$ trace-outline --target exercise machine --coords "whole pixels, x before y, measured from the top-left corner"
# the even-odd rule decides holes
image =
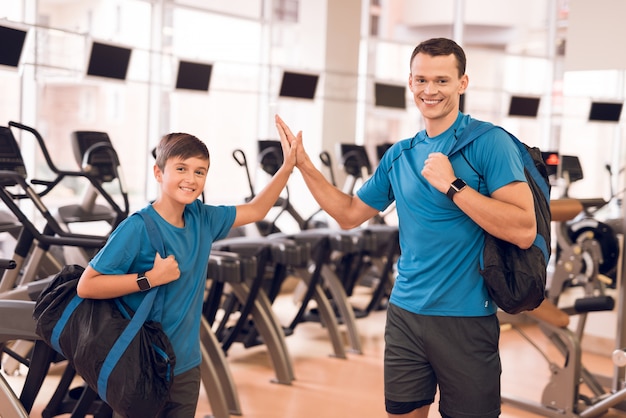
[[[267,298],[268,303],[273,304],[280,292],[284,282],[290,276],[298,278],[305,283],[306,290],[301,302],[301,306],[289,324],[281,327],[285,336],[291,335],[298,324],[302,322],[305,308],[310,300],[314,300],[318,306],[324,327],[328,332],[333,348],[334,356],[340,358],[346,358],[346,352],[339,330],[336,316],[325,292],[321,285],[321,264],[311,260],[323,257],[328,249],[328,242],[324,241],[320,246],[313,247],[306,239],[293,239],[283,234],[275,234],[265,237],[235,237],[217,241],[213,245],[213,250],[231,252],[251,256],[262,246],[270,246],[270,255],[265,269],[259,272],[250,286],[259,289],[257,294]],[[261,344],[258,331],[254,323],[248,322],[237,335],[237,341],[249,347]],[[223,306],[227,307],[226,317],[240,309],[239,304],[232,300]],[[244,321],[248,321],[248,317],[242,316]]]
[[[266,345],[271,362],[275,371],[274,382],[289,385],[295,378],[292,362],[285,341],[285,334],[279,320],[272,309],[271,303],[263,289],[266,269],[271,258],[271,246],[240,243],[236,244],[237,252],[213,250],[210,257],[209,270],[210,286],[203,313],[204,318],[211,326],[216,323],[217,312],[221,309],[224,314],[215,328],[215,336],[221,343],[222,349],[226,354],[234,342],[246,342],[245,335],[252,324],[258,332],[261,341]],[[211,266],[218,263],[239,266],[240,274],[215,274]]]
[[[35,334],[35,324],[32,318],[32,312],[34,308],[34,302],[24,301],[8,301],[0,300],[0,317],[3,319],[0,322],[0,347],[3,354],[7,348],[6,344],[15,339],[24,339],[35,340],[39,337]],[[19,398],[4,377],[0,372],[0,411],[2,411],[2,416],[8,418],[28,418],[28,412],[24,407]],[[16,263],[12,260],[0,259],[0,268],[4,270],[16,268]]]
[[[517,326],[513,322],[513,327],[532,345],[540,351],[549,364],[550,378],[543,390],[541,401],[527,400],[503,395],[503,402],[547,417],[598,417],[626,400],[626,389],[607,390],[606,381],[588,370],[582,363],[582,350],[581,343],[588,314],[592,312],[609,311],[615,307],[615,300],[604,291],[610,284],[599,271],[599,265],[603,262],[601,245],[592,234],[582,234],[574,241],[568,232],[567,221],[572,220],[583,211],[585,202],[577,199],[566,198],[551,201],[552,218],[555,225],[557,242],[560,249],[546,292],[546,299],[540,307],[522,315],[535,321],[540,329],[563,357],[560,363],[551,359]],[[583,295],[567,306],[558,303],[564,290],[572,287],[581,287]],[[577,316],[576,330],[568,328],[570,316]],[[584,386],[589,394],[582,392]]]
[[[55,218],[41,198],[48,193],[67,176],[83,176],[83,173],[59,171],[53,181],[44,181],[33,179],[29,181],[25,164],[16,140],[9,127],[0,127],[0,140],[3,145],[3,157],[0,163],[0,198],[21,226],[21,228],[12,258],[16,265],[15,269],[5,270],[0,283],[0,299],[14,299],[31,300],[32,290],[28,291],[30,285],[36,286],[41,284],[35,282],[46,277],[37,277],[42,260],[52,246],[71,246],[89,249],[98,249],[104,244],[106,237],[94,235],[70,233]],[[18,204],[19,200],[28,200],[36,210],[37,215],[43,217],[44,227],[37,225],[26,215]],[[36,191],[31,184],[44,186],[43,191]],[[60,271],[60,262],[57,269],[54,273]]]

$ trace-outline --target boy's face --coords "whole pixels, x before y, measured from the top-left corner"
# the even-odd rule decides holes
[[[409,80],[409,86],[414,98],[415,103],[425,119],[430,120],[445,119],[449,118],[455,121],[459,108],[460,95],[464,92],[468,83],[467,75],[459,76],[456,58],[453,54],[445,56],[432,56],[419,52],[413,59],[411,66],[411,72]]]
[[[174,157],[167,160],[163,172],[155,165],[155,176],[157,180],[161,185],[161,199],[169,199],[177,203],[184,205],[191,203],[199,197],[204,188],[209,167],[209,161],[205,159],[194,157],[183,159],[179,157]]]

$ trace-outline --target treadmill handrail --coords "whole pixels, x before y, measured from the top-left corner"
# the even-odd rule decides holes
[[[33,184],[38,184],[46,186],[44,190],[37,193],[41,198],[47,194],[66,177],[85,177],[114,210],[117,214],[115,226],[129,215],[129,202],[126,187],[116,167],[114,169],[120,183],[120,188],[124,203],[124,209],[116,202],[102,186],[98,178],[87,171],[82,171],[62,170],[57,167],[52,160],[44,140],[40,133],[35,129],[26,125],[13,121],[9,121],[9,126],[24,130],[32,134],[38,143],[45,160],[51,170],[55,173],[57,177],[50,181],[33,179],[29,180]],[[119,160],[113,147],[109,146],[109,151],[114,155],[114,159],[119,165]],[[22,194],[12,196],[15,198],[22,198],[29,197]]]
[[[0,187],[0,198],[16,217],[21,224],[41,243],[52,245],[59,245],[80,246],[88,248],[100,248],[106,241],[106,237],[74,233],[66,231],[61,227],[49,211],[42,201],[40,197],[32,188],[22,176],[15,172],[6,170],[0,170],[0,179],[8,178],[13,179],[23,188],[27,197],[30,198],[36,208],[40,212],[47,222],[46,227],[57,235],[50,235],[41,233],[38,228],[34,225],[16,204],[12,194],[7,191],[5,187]]]

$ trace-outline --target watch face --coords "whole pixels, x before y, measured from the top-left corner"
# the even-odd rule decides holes
[[[147,278],[148,277],[142,276],[137,279],[137,283],[141,291],[149,290],[151,287],[151,286]]]
[[[454,180],[451,185],[458,191],[460,190],[466,186],[466,184],[462,179],[458,178]]]

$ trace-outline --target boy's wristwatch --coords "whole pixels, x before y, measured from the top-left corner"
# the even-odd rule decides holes
[[[146,291],[151,289],[151,285],[150,283],[144,272],[144,273],[139,273],[136,281],[138,286],[141,291]]]
[[[456,178],[451,184],[449,189],[446,194],[449,199],[452,200],[454,195],[464,189],[467,185],[465,181],[459,178]]]

